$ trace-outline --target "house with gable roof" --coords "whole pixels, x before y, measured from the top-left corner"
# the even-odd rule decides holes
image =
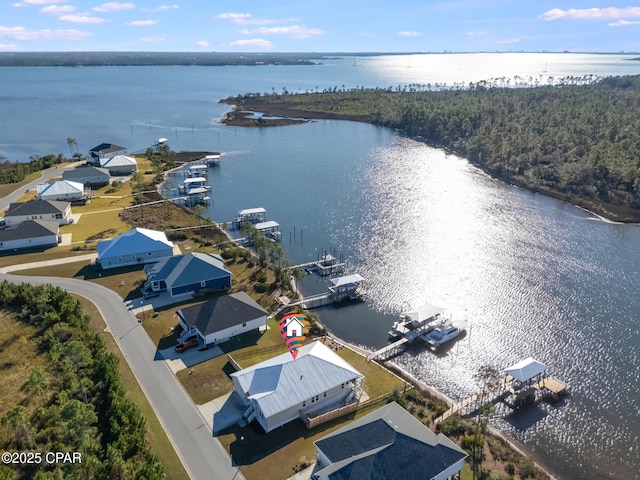
[[[63,172],[62,179],[81,183],[86,187],[97,188],[110,184],[110,175],[108,170],[102,168],[84,165],[71,170],[66,170]]]
[[[37,195],[40,200],[61,201],[75,202],[87,199],[90,195],[90,190],[85,188],[83,183],[67,180],[61,180],[50,183],[38,184],[36,187]]]
[[[314,442],[317,450],[317,460],[311,479],[316,480],[382,480],[399,478],[409,480],[446,480],[458,478],[466,457],[467,453],[441,433],[436,434],[420,422],[397,403],[392,402]]]
[[[288,352],[231,374],[235,392],[243,402],[245,410],[243,417],[248,423],[256,419],[265,432],[269,432],[287,423],[316,413],[330,411],[348,405],[359,402],[364,380],[364,376],[328,347],[317,341],[300,347],[296,359]]]
[[[94,165],[99,166],[101,158],[107,158],[112,156],[121,154],[126,155],[127,151],[126,147],[123,147],[115,144],[107,143],[103,143],[89,150],[89,162]]]
[[[6,226],[12,226],[28,220],[54,221],[61,225],[73,223],[73,219],[71,209],[71,204],[68,202],[41,200],[31,200],[31,201],[19,203],[10,203],[8,210],[5,214],[4,219]]]
[[[28,220],[8,227],[0,231],[0,251],[5,251],[44,246],[55,246],[60,242],[59,225],[56,221]]]
[[[168,240],[164,232],[146,229],[137,227],[112,239],[98,242],[97,247],[98,256],[96,262],[104,269],[156,262],[165,257],[173,256],[174,244]]]
[[[112,175],[127,175],[137,171],[137,161],[132,157],[124,155],[116,155],[114,156],[100,159],[100,167],[107,170]]]
[[[158,293],[164,291],[168,291],[172,297],[182,294],[189,293],[195,294],[203,291],[220,290],[231,288],[231,273],[225,265],[223,259],[218,255],[192,252],[185,255],[168,257],[162,259],[156,263],[145,266],[145,272],[147,276],[147,281],[144,286],[143,293]]]
[[[180,326],[184,329],[180,340],[194,336],[198,337],[205,346],[224,342],[235,336],[265,327],[268,312],[244,292],[238,292],[232,294],[216,297],[204,303],[178,310],[177,314]]]

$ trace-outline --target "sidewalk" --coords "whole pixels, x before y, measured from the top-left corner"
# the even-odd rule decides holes
[[[35,262],[12,265],[0,268],[0,273],[7,273],[17,271],[64,264],[85,261],[93,262],[97,257],[97,252],[92,254],[88,254],[68,257],[64,258]]]

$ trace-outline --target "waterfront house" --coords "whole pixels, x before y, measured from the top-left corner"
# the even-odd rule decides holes
[[[82,166],[77,168],[63,172],[62,179],[82,183],[85,187],[98,188],[110,184],[110,175],[107,169],[90,166]]]
[[[173,255],[174,244],[168,240],[164,232],[157,231],[141,228],[135,228],[112,239],[98,242],[97,247],[98,256],[97,262],[104,269],[114,268],[124,266],[151,263]]]
[[[100,159],[104,158],[108,158],[118,154],[126,155],[127,151],[126,147],[124,147],[114,144],[107,143],[103,143],[89,150],[89,157],[88,162],[96,166],[100,166]]]
[[[31,200],[31,201],[20,203],[11,203],[4,217],[6,226],[12,226],[30,220],[54,221],[60,225],[64,225],[72,223],[73,219],[71,215],[71,206],[69,202],[41,200]]]
[[[179,322],[184,331],[181,338],[186,338],[197,335],[206,346],[226,341],[235,336],[265,327],[268,312],[265,310],[243,291],[232,294],[219,296],[204,303],[185,308],[177,311]]]
[[[144,292],[155,293],[167,291],[173,296],[188,293],[196,294],[202,291],[221,290],[231,288],[231,273],[226,267],[223,260],[218,254],[190,253],[186,255],[167,257],[154,264],[146,265],[145,270],[147,278],[144,288]]]
[[[392,402],[314,442],[317,450],[317,459],[311,479],[316,480],[336,480],[356,478],[360,480],[388,479],[443,480],[457,478],[467,456],[466,452],[441,433],[437,435],[415,418],[397,403]]]
[[[364,376],[329,348],[319,342],[313,342],[298,349],[298,354],[295,360],[288,352],[231,374],[235,392],[244,403],[244,419],[249,422],[256,420],[265,431],[269,432],[289,422],[316,414],[332,411],[347,405],[357,404],[361,395]]]
[[[76,202],[85,201],[90,197],[90,189],[85,189],[83,183],[67,180],[61,180],[50,183],[38,184],[36,188],[38,198],[41,200],[60,201]]]
[[[5,251],[42,246],[51,246],[56,245],[60,242],[59,225],[56,221],[32,220],[28,220],[8,227],[0,231],[0,251]]]
[[[116,155],[114,156],[100,159],[100,167],[106,169],[112,176],[117,175],[128,175],[136,171],[137,171],[137,161],[132,157],[124,155]]]

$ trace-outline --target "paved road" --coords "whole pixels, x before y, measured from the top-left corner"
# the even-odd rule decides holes
[[[80,280],[52,277],[33,277],[10,275],[0,273],[0,281],[7,280],[17,283],[25,282],[35,284],[49,283],[91,299],[98,307],[151,404],[169,436],[191,477],[198,480],[243,480],[242,474],[232,465],[229,457],[212,433],[193,403],[164,361],[154,360],[157,350],[144,330],[116,293],[97,284]]]
[[[84,162],[75,162],[64,168],[54,168],[43,171],[41,177],[21,187],[8,195],[4,197],[0,198],[0,211],[8,208],[10,203],[19,201],[17,200],[24,195],[26,190],[35,189],[38,184],[47,182],[53,178],[57,177],[61,177],[64,171],[73,169]]]

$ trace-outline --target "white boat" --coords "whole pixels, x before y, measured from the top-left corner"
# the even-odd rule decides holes
[[[431,350],[436,350],[444,344],[456,338],[465,328],[465,326],[460,324],[454,324],[450,318],[444,318],[441,322],[434,326],[434,328],[429,332],[421,335],[421,339],[425,341]]]
[[[426,333],[432,330],[434,325],[441,319],[445,311],[443,308],[426,304],[411,310],[401,313],[398,321],[395,321],[390,331],[388,332],[389,340],[396,341],[403,337],[405,337],[412,341],[421,334]]]

